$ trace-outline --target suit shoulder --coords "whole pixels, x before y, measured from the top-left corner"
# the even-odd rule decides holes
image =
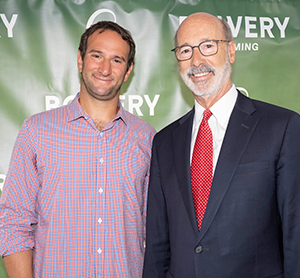
[[[187,124],[192,124],[193,120],[194,113],[194,109],[192,109],[184,115],[178,119],[169,124],[158,132],[155,136],[155,138],[157,138],[161,139],[165,138],[168,139],[179,126]],[[155,139],[157,140],[159,139]]]
[[[252,100],[257,108],[260,109],[264,109],[266,111],[272,111],[270,112],[276,111],[285,114],[298,114],[298,113],[294,111],[287,108],[286,108],[276,105],[262,101],[258,100],[253,100],[252,98]]]
[[[276,118],[279,119],[289,119],[294,117],[300,119],[300,115],[296,112],[286,108],[275,105],[261,101],[257,100],[252,100],[256,108],[258,113],[259,113],[265,117],[269,117],[275,120]]]
[[[261,117],[268,118],[270,117],[274,119],[279,118],[286,118],[295,117],[296,119],[300,115],[296,112],[286,108],[269,103],[263,101],[250,98],[239,92],[236,104],[236,108],[250,115],[251,114],[255,115],[261,118]]]

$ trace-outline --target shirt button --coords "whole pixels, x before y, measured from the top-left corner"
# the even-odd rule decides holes
[[[102,163],[103,165],[104,160],[102,157],[100,160],[101,165]]]
[[[98,220],[99,225],[100,224],[102,223],[102,219],[100,217]]]
[[[102,194],[103,193],[103,189],[102,186],[99,190],[99,193]]]
[[[96,251],[100,254],[102,253],[102,249],[100,248]]]
[[[202,253],[203,251],[203,247],[201,246],[197,246],[195,249],[195,253],[198,254]]]

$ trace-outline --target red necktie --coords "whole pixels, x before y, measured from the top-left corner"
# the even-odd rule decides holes
[[[210,192],[211,185],[213,177],[213,139],[212,132],[208,124],[208,120],[212,114],[210,110],[208,109],[203,112],[203,118],[199,128],[193,152],[191,166],[191,178],[193,198],[195,211],[199,229],[200,230],[202,222]]]

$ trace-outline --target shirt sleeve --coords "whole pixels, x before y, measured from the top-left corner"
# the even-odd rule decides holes
[[[36,198],[40,183],[39,180],[36,159],[37,159],[34,141],[38,135],[36,133],[33,137],[34,131],[29,129],[28,121],[24,121],[15,143],[7,175],[5,181],[2,194],[0,200],[0,253],[2,257],[22,251],[28,250],[34,248],[34,225],[37,224],[36,202]]]

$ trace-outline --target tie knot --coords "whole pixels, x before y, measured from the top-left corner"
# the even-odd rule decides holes
[[[208,109],[206,109],[203,113],[203,119],[204,121],[208,121],[211,116],[212,116],[212,112]]]

